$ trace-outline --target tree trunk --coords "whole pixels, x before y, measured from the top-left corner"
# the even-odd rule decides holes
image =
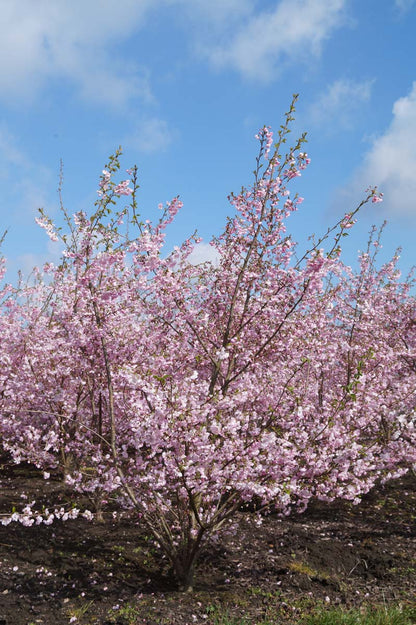
[[[179,553],[173,563],[174,574],[179,586],[179,590],[182,592],[193,593],[194,577],[196,562],[196,553],[192,554],[186,553]]]
[[[193,591],[195,570],[197,558],[199,553],[200,547],[205,531],[204,529],[200,528],[196,537],[188,537],[187,541],[179,547],[171,561],[173,566],[175,577],[182,592],[187,592],[189,593]]]

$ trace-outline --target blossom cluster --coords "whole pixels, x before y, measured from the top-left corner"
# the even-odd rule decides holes
[[[164,252],[165,230],[182,206],[177,197],[163,206],[160,220],[139,222],[134,211],[135,181],[112,182],[118,163],[115,157],[102,173],[97,211],[76,214],[60,265],[45,264],[45,278],[20,288],[3,287],[0,314],[0,444],[16,462],[29,461],[47,473],[59,470],[68,487],[89,498],[97,518],[110,500],[130,510],[147,526],[169,559],[182,586],[191,586],[195,558],[205,537],[216,532],[243,503],[254,499],[284,514],[304,509],[313,496],[328,501],[340,496],[356,502],[380,479],[389,479],[416,465],[415,397],[416,393],[416,306],[409,281],[400,281],[397,255],[378,268],[375,253],[361,253],[357,271],[343,263],[339,247],[340,236],[354,224],[358,209],[351,211],[302,255],[288,232],[288,220],[303,199],[289,194],[291,181],[299,176],[310,162],[299,141],[285,159],[278,159],[269,127],[259,131],[260,156],[269,160],[263,172],[259,158],[254,185],[229,198],[234,211],[220,236],[210,242],[217,253],[217,263],[192,264],[190,257],[197,238],[193,236],[169,253]],[[17,520],[27,526],[78,517],[80,509],[36,512],[34,503],[2,520],[3,525]],[[132,195],[132,207],[109,212],[109,197]],[[125,215],[127,223],[138,225],[136,234],[119,232]],[[366,201],[381,201],[381,195],[371,189]],[[52,224],[43,218],[39,224],[54,236]],[[326,251],[329,233],[334,233],[335,243]]]
[[[13,522],[17,522],[28,528],[34,524],[38,525],[42,524],[46,525],[50,525],[56,520],[64,521],[76,519],[80,516],[88,520],[92,520],[94,518],[94,514],[89,509],[82,512],[77,508],[72,508],[69,510],[62,508],[55,508],[52,512],[47,508],[41,512],[31,509],[35,502],[31,502],[33,503],[25,506],[21,512],[14,512],[10,515],[0,519],[0,523],[4,526],[6,526]]]

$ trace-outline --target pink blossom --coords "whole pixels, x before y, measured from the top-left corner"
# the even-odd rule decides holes
[[[92,511],[64,506],[54,509],[22,502],[23,511],[2,516],[3,526],[16,521],[28,526],[99,517],[112,501],[118,501],[117,517],[139,521],[157,539],[183,587],[191,586],[191,564],[185,557],[234,517],[236,509],[255,498],[284,514],[304,510],[312,496],[328,502],[340,496],[355,502],[380,479],[390,479],[416,465],[416,429],[414,425],[415,356],[416,350],[415,303],[410,282],[400,280],[397,255],[379,267],[374,256],[375,231],[354,269],[342,262],[340,242],[345,229],[354,223],[358,209],[352,210],[302,252],[289,235],[290,216],[303,199],[290,194],[292,182],[310,161],[299,143],[280,163],[268,154],[273,140],[269,127],[260,130],[255,183],[230,198],[232,213],[220,234],[211,241],[219,262],[194,265],[189,258],[198,237],[193,235],[172,250],[165,247],[166,232],[182,205],[178,197],[165,204],[155,222],[137,217],[135,204],[127,208],[120,198],[137,190],[134,179],[116,184],[111,179],[119,164],[115,157],[101,175],[99,198],[90,213],[78,213],[61,239],[66,246],[59,263],[49,265],[45,279],[39,271],[33,285],[3,288],[0,312],[0,441],[15,462],[32,462],[46,475],[61,469],[75,501],[90,499]],[[52,222],[44,216],[38,221],[50,236],[58,236]],[[364,201],[381,201],[374,188]]]
[[[126,195],[131,195],[133,191],[133,189],[128,186],[130,184],[130,180],[125,180],[114,187],[113,191],[115,195],[119,196]]]
[[[374,194],[372,198],[372,203],[376,203],[384,201],[383,200],[383,194],[381,193],[377,194]]]

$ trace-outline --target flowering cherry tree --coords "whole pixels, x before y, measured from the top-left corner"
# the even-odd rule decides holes
[[[198,238],[192,237],[169,253],[164,252],[165,231],[182,205],[177,197],[163,207],[158,222],[142,221],[137,213],[137,169],[130,170],[130,180],[112,181],[119,168],[119,152],[112,157],[102,174],[94,213],[65,214],[67,230],[59,230],[43,213],[38,221],[52,239],[63,241],[65,248],[60,265],[47,264],[31,286],[3,291],[0,390],[1,444],[17,461],[29,460],[44,470],[59,466],[67,483],[77,492],[90,495],[97,518],[109,497],[114,497],[142,520],[169,559],[181,589],[192,590],[196,560],[202,543],[230,521],[243,504],[254,499],[264,508],[287,514],[295,509],[304,510],[312,496],[328,501],[341,497],[356,501],[379,480],[398,476],[416,463],[415,401],[416,383],[416,341],[415,302],[409,281],[402,282],[397,267],[398,255],[379,268],[376,261],[379,238],[374,230],[356,271],[342,263],[340,244],[363,204],[382,200],[376,189],[369,189],[362,203],[301,254],[287,231],[287,221],[303,199],[290,193],[290,183],[306,169],[310,158],[302,151],[303,137],[281,157],[295,106],[293,102],[275,143],[270,128],[263,127],[257,136],[260,145],[252,186],[229,198],[234,210],[221,235],[211,241],[218,261],[193,265],[189,258]],[[79,512],[60,510],[41,516],[32,505],[2,522],[23,519],[26,524],[76,516]],[[131,204],[118,210],[115,203],[125,195]]]

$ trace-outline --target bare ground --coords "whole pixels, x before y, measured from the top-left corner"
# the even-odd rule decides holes
[[[330,505],[314,504],[303,514],[283,520],[273,515],[264,518],[263,524],[258,528],[255,515],[249,511],[239,513],[236,533],[222,537],[216,545],[207,545],[199,560],[196,588],[192,595],[179,594],[166,562],[152,540],[139,525],[126,519],[114,523],[109,513],[103,524],[92,523],[82,519],[27,528],[15,523],[0,527],[0,625],[58,625],[71,622],[83,625],[179,625],[230,622],[238,623],[245,617],[248,623],[294,623],[318,606],[342,605],[346,607],[397,604],[416,608],[416,476],[410,473],[400,480],[375,489],[357,507],[341,501]],[[57,479],[46,481],[30,466],[11,467],[7,462],[0,463],[0,512],[22,509],[27,501],[52,498],[56,503],[67,502],[70,495]]]

